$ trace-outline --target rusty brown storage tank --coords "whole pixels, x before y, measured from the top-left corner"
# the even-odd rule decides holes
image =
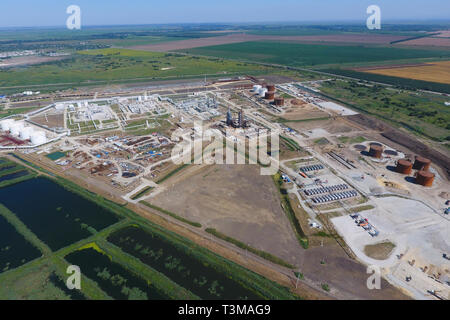
[[[423,157],[418,156],[415,158],[415,162],[413,168],[414,170],[429,171],[431,164],[431,160],[428,159]]]
[[[406,159],[400,159],[397,163],[396,171],[399,173],[408,175],[412,173],[413,167],[413,166],[412,162]]]
[[[276,90],[276,89],[275,85],[271,84],[270,84],[266,86],[268,87],[267,88],[269,92],[275,92]]]
[[[376,145],[377,144],[373,144],[370,146],[369,155],[372,157],[380,159],[382,158],[383,151],[384,151],[382,146]]]
[[[278,97],[279,98],[275,98],[274,103],[277,106],[284,106],[285,100],[284,102],[284,98]]]
[[[267,92],[266,91],[265,98],[267,100],[274,100],[275,98],[275,92],[269,92],[271,91]]]
[[[435,178],[435,174],[432,173],[428,171],[422,171],[424,170],[417,172],[416,183],[418,184],[427,187],[431,187],[433,184]]]

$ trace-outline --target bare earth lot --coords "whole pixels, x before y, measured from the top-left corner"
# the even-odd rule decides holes
[[[436,37],[437,38],[428,37],[426,38],[421,38],[403,42],[399,43],[399,44],[403,45],[420,46],[425,46],[446,47],[450,47],[450,38]]]
[[[258,166],[212,166],[202,169],[195,175],[182,180],[165,192],[150,200],[155,205],[169,210],[193,221],[199,221],[206,227],[214,228],[225,234],[240,240],[258,249],[270,252],[282,258],[292,261],[294,258],[291,253],[302,249],[293,234],[290,224],[282,210],[277,192],[271,177],[261,176]]]
[[[166,181],[167,191],[145,200],[155,205],[171,211],[185,218],[202,223],[203,227],[212,227],[225,234],[248,244],[253,247],[269,252],[298,266],[306,278],[320,285],[324,283],[328,284],[333,292],[337,288],[339,297],[350,299],[360,298],[367,299],[406,299],[403,294],[383,280],[382,290],[369,291],[366,286],[367,275],[365,266],[349,258],[337,244],[333,244],[322,247],[316,247],[305,250],[300,246],[286,217],[280,206],[278,191],[274,185],[271,177],[260,176],[259,167],[248,166],[214,166],[204,167],[199,170],[184,172]],[[320,263],[325,259],[325,264]]]
[[[67,57],[56,57],[34,56],[26,56],[24,57],[16,57],[8,59],[1,59],[0,62],[0,68],[16,67],[19,66],[32,65],[44,63],[52,61],[62,60],[63,59]]]

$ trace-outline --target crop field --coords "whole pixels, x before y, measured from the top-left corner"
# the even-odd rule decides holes
[[[125,207],[113,203],[62,178],[45,178],[39,177],[0,189],[0,299],[50,299],[54,300],[111,299],[151,300],[170,299],[192,300],[201,298],[222,299],[299,299],[288,289],[279,285],[205,249],[184,238],[162,228],[139,216]],[[66,269],[71,263],[82,267],[82,291],[71,291],[65,286]],[[0,167],[11,171],[11,162],[6,159],[0,159]],[[24,196],[31,197],[27,205],[17,204]],[[39,172],[43,172],[38,166],[33,166]],[[56,236],[47,236],[47,232]]]
[[[392,85],[398,88],[410,90],[417,90],[417,89],[450,94],[450,86],[449,84],[434,82],[419,80],[408,78],[404,78],[384,75],[358,71],[350,69],[344,68],[323,68],[325,69],[320,69],[320,71],[352,78],[376,82],[388,84]]]
[[[352,64],[356,63],[382,61],[440,57],[446,56],[450,56],[450,52],[446,51],[430,50],[416,50],[400,48],[371,46],[333,45],[324,45],[304,44],[285,42],[265,41],[263,42],[251,42],[198,48],[183,50],[183,52],[196,55],[220,57],[226,59],[233,59],[247,61],[255,61],[264,63],[275,64],[297,67],[313,67],[321,65],[346,64]]]
[[[416,66],[409,66],[401,67],[403,66],[389,67],[383,68],[383,67],[367,70],[360,70],[369,73],[405,78],[441,83],[450,84],[450,61],[446,61],[442,62],[436,62],[418,65]]]
[[[201,58],[172,54],[147,52],[124,49],[101,49],[99,50],[82,51],[65,60],[22,68],[14,68],[0,71],[0,86],[4,87],[37,84],[80,84],[95,81],[112,81],[116,82],[124,80],[186,78],[194,76],[257,73],[266,72],[271,69],[247,63],[240,63],[221,59]]]
[[[450,138],[450,112],[449,107],[444,104],[448,100],[444,97],[422,93],[414,93],[398,90],[392,90],[379,86],[368,86],[351,81],[344,81],[339,80],[335,81],[324,82],[321,88],[322,93],[344,102],[361,111],[372,114],[387,121],[438,141],[448,141]]]

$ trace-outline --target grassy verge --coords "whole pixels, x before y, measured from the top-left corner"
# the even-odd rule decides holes
[[[300,151],[301,149],[297,142],[292,139],[282,136],[280,136],[281,139],[285,141],[288,145],[290,147],[291,151]]]
[[[309,246],[309,241],[300,224],[291,205],[289,197],[286,190],[282,188],[283,182],[280,174],[278,173],[272,177],[275,184],[279,191],[281,203],[282,208],[290,222],[293,228],[297,238],[301,246],[306,250]]]
[[[188,167],[191,164],[183,164],[170,172],[166,175],[157,181],[155,182],[158,184],[160,184],[167,180],[174,175],[179,172]]]
[[[131,197],[132,200],[136,200],[142,197],[150,192],[150,191],[154,188],[149,186],[147,187],[146,187]]]
[[[233,244],[239,248],[247,250],[252,253],[257,255],[269,261],[287,268],[294,269],[294,266],[275,256],[271,254],[261,250],[256,249],[240,241],[223,234],[216,230],[217,229],[209,228],[205,230],[205,231],[213,235],[218,238]]]
[[[182,222],[198,228],[201,228],[202,226],[200,223],[194,222],[179,216],[176,214],[164,209],[160,208],[145,201],[141,201],[140,203],[150,208],[158,211],[169,216],[178,220]]]

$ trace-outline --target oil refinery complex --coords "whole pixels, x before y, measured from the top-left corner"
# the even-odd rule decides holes
[[[236,146],[245,146],[249,140],[268,131],[280,134],[280,147],[276,154],[270,153],[272,164],[277,163],[287,194],[294,198],[309,224],[301,228],[333,230],[343,239],[345,247],[356,260],[367,266],[378,266],[386,280],[414,298],[421,299],[450,298],[450,261],[443,257],[450,255],[450,225],[449,216],[450,184],[444,168],[419,150],[412,150],[383,137],[380,133],[354,121],[361,115],[352,109],[328,100],[310,88],[311,83],[272,81],[265,79],[241,79],[222,83],[195,85],[182,89],[165,87],[164,91],[151,89],[128,96],[121,95],[87,100],[60,101],[26,114],[15,115],[0,121],[0,150],[6,154],[14,152],[28,161],[37,163],[47,170],[85,181],[108,194],[115,195],[127,202],[137,204],[143,200],[149,202],[165,192],[172,192],[178,183],[189,177],[190,170],[173,163],[172,151],[182,139],[192,139],[198,135],[193,123],[201,120],[205,129],[215,129]],[[380,258],[377,249],[389,243],[393,249]],[[294,249],[286,254],[286,259],[297,256]],[[277,249],[264,248],[277,257]],[[211,142],[205,141],[202,148],[208,148]]]

